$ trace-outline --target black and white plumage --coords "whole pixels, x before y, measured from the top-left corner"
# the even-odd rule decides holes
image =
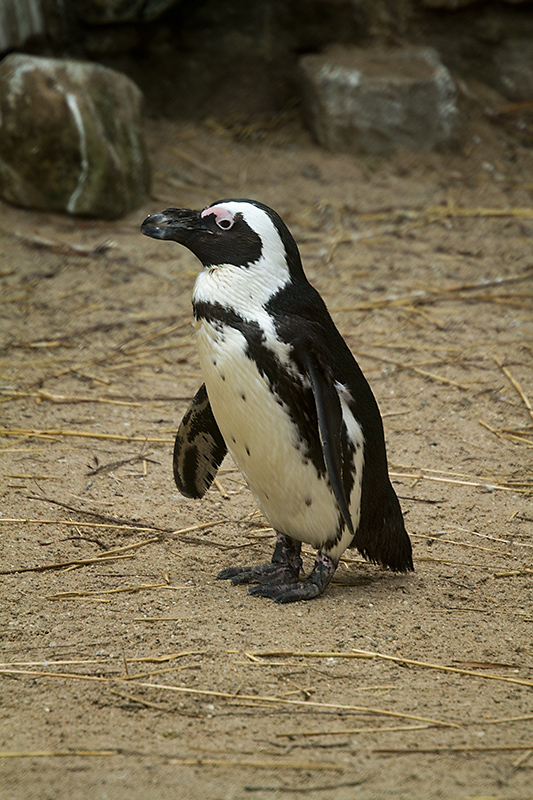
[[[208,489],[227,450],[241,470],[261,510],[277,532],[277,542],[272,562],[255,567],[230,567],[219,574],[235,583],[257,583],[249,593],[270,597],[282,603],[319,596],[330,582],[342,553],[352,545],[366,558],[396,571],[413,570],[411,544],[405,529],[399,502],[389,479],[382,420],[375,398],[356,361],[333,322],[319,293],[307,282],[296,243],[278,214],[263,204],[248,200],[223,200],[201,211],[171,208],[147,218],[140,229],[148,236],[182,243],[198,257],[205,268],[197,277],[193,295],[199,355],[204,381],[179,427],[174,454],[174,474],[179,490],[188,497],[201,498]],[[307,578],[301,579],[300,543],[306,542],[318,550],[314,567]]]

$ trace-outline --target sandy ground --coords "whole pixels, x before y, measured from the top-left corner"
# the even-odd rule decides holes
[[[523,800],[533,797],[532,417],[526,399],[533,401],[532,297],[533,155],[508,128],[486,118],[473,106],[460,153],[361,159],[321,152],[291,118],[266,128],[149,122],[148,135],[155,173],[153,197],[139,211],[116,223],[83,221],[2,206],[1,228],[0,479],[1,624],[0,797],[6,800],[65,800],[117,798],[362,798]],[[200,503],[181,498],[172,482],[171,453],[176,426],[201,381],[191,325],[190,296],[198,264],[187,250],[140,236],[140,221],[169,205],[198,207],[229,196],[257,198],[279,210],[301,245],[307,273],[324,297],[374,389],[384,416],[391,471],[413,541],[416,572],[401,577],[367,564],[352,550],[323,598],[283,607],[216,580],[217,571],[233,562],[260,563],[271,555],[272,539],[239,474],[225,461],[217,484]]]

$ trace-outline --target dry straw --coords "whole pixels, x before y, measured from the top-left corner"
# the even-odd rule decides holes
[[[121,679],[70,673],[65,673],[37,670],[26,670],[7,668],[2,668],[0,674],[13,675],[28,675],[67,680],[84,680],[99,683],[115,683],[121,681],[126,681],[131,685],[160,692],[167,692],[222,700],[247,701],[255,705],[278,705],[297,706],[306,708],[353,711],[371,715],[391,717],[399,719],[406,719],[438,726],[453,728],[461,727],[455,723],[399,711],[393,711],[376,707],[349,704],[331,703],[308,700],[300,700],[268,695],[251,695],[227,692],[209,689],[201,689],[184,686],[151,683],[125,677]]]

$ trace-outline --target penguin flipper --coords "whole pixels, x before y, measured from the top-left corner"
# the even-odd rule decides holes
[[[343,480],[343,456],[342,452],[343,420],[342,408],[337,390],[332,381],[314,360],[310,354],[305,354],[304,360],[311,382],[317,412],[319,433],[326,467],[333,492],[343,518],[350,533],[355,536],[354,529]]]
[[[219,467],[227,452],[227,447],[214,417],[204,383],[202,384],[192,401],[180,425],[176,436],[173,457],[174,478],[179,491],[186,497],[197,499],[202,498],[211,485]]]

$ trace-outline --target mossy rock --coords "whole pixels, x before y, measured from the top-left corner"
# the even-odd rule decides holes
[[[20,206],[67,212],[71,214],[109,219],[120,217],[141,204],[149,191],[150,170],[142,129],[142,94],[136,85],[123,74],[95,64],[14,54],[5,58],[0,65],[0,194],[7,201]]]

